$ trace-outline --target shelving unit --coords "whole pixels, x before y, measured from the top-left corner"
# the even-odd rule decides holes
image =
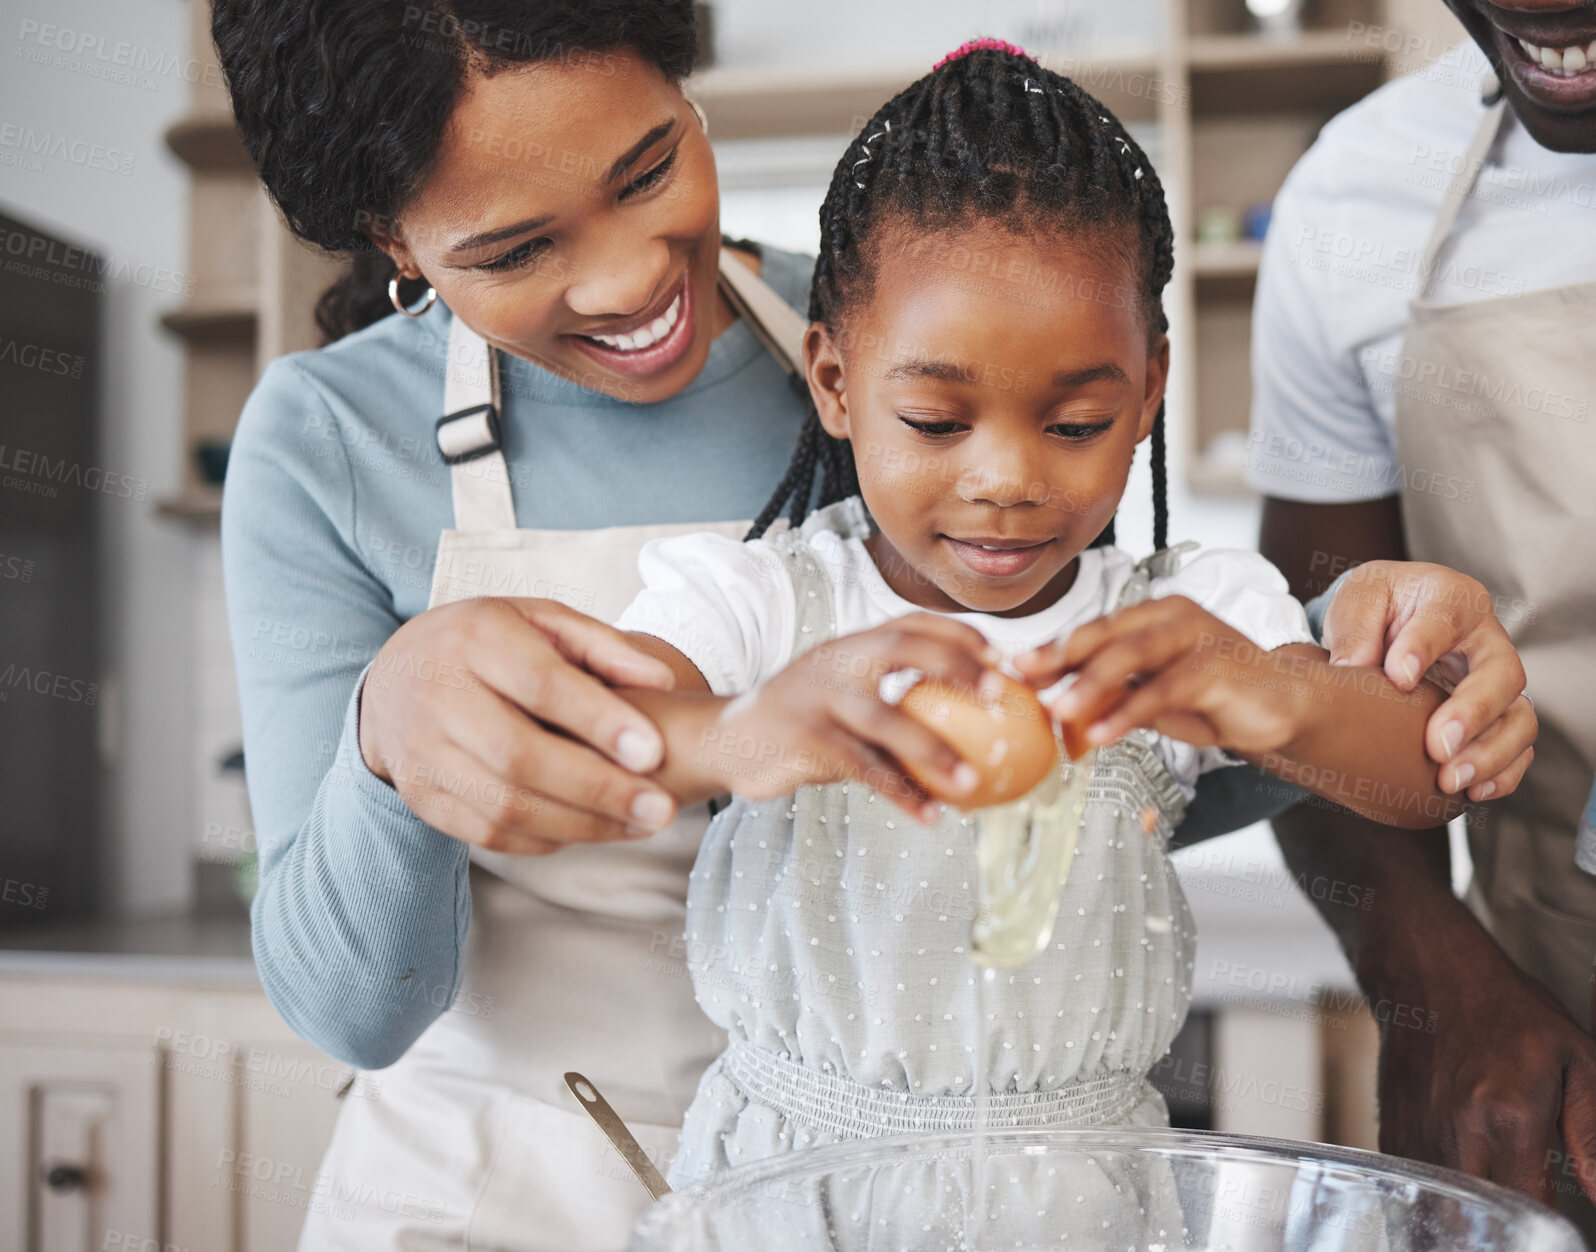
[[[1158,162],[1177,230],[1177,268],[1165,305],[1188,338],[1176,353],[1171,382],[1172,440],[1178,441],[1186,482],[1195,491],[1212,494],[1245,493],[1241,454],[1250,409],[1250,316],[1262,244],[1252,239],[1198,244],[1195,222],[1204,209],[1226,205],[1240,216],[1249,206],[1268,203],[1326,120],[1380,86],[1393,70],[1382,51],[1368,49],[1353,32],[1382,26],[1434,30],[1434,19],[1420,11],[1425,0],[1308,0],[1302,30],[1284,37],[1251,32],[1243,0],[1166,0],[1166,42],[1155,50],[1084,56],[1075,49],[1030,49],[1043,63],[1077,80],[1128,124],[1153,123],[1160,133]],[[716,138],[749,139],[852,133],[892,94],[925,70],[920,64],[870,71],[716,68],[694,77],[688,89],[704,106]]]
[[[1031,49],[1045,64],[1072,77],[1128,123],[1158,127],[1160,172],[1177,222],[1177,268],[1165,305],[1188,339],[1176,352],[1171,387],[1172,438],[1188,484],[1197,492],[1244,492],[1236,435],[1248,428],[1250,314],[1261,247],[1253,240],[1197,244],[1194,224],[1204,209],[1267,204],[1325,121],[1381,84],[1394,69],[1379,48],[1369,49],[1354,32],[1382,27],[1428,35],[1432,46],[1445,47],[1450,19],[1432,0],[1306,0],[1302,29],[1286,38],[1250,32],[1244,0],[1164,0],[1166,39],[1157,49],[1083,53],[1071,48]],[[316,343],[311,309],[337,265],[295,242],[259,191],[215,72],[197,76],[192,113],[166,135],[169,148],[192,167],[194,178],[191,267],[197,283],[188,303],[162,317],[166,328],[184,339],[190,356],[185,461],[180,492],[159,506],[165,515],[192,520],[216,517],[220,492],[199,479],[191,450],[202,440],[226,440],[261,367],[275,356]],[[703,105],[716,138],[750,140],[852,134],[891,95],[925,70],[922,64],[890,64],[868,69],[715,66],[694,76],[687,91]],[[190,0],[194,57],[215,69],[208,33],[209,0]]]
[[[1184,151],[1186,175],[1177,213],[1177,299],[1183,302],[1190,337],[1173,380],[1172,412],[1182,415],[1173,434],[1181,442],[1186,483],[1194,491],[1211,494],[1243,494],[1245,445],[1251,402],[1250,371],[1251,311],[1262,247],[1257,240],[1198,242],[1196,224],[1205,211],[1222,208],[1241,221],[1249,209],[1270,204],[1288,172],[1328,119],[1378,87],[1389,73],[1383,56],[1372,60],[1350,36],[1350,23],[1383,24],[1390,6],[1380,0],[1324,0],[1306,5],[1302,29],[1288,36],[1248,32],[1249,15],[1240,0],[1173,0],[1182,27],[1178,56],[1186,79],[1190,108],[1177,118],[1166,142]]]
[[[261,190],[232,118],[209,35],[210,0],[189,0],[192,56],[202,70],[194,75],[189,116],[168,129],[165,143],[191,170],[189,261],[190,290],[184,303],[161,316],[162,327],[182,340],[187,354],[182,443],[185,451],[177,492],[156,502],[159,515],[190,523],[214,525],[220,514],[221,489],[202,479],[194,452],[202,442],[229,442],[244,403],[266,363],[282,353],[316,345],[313,304],[336,271],[336,264],[297,243],[283,226]]]
[[[759,139],[802,135],[855,133],[894,93],[926,72],[922,63],[867,70],[714,67],[697,73],[687,85],[688,93],[703,106],[716,139]],[[1037,52],[1050,65],[1068,64],[1068,71],[1126,121],[1152,120],[1158,115],[1157,88],[1167,67],[1164,56],[1154,53],[1098,56],[1082,59],[1063,49]]]

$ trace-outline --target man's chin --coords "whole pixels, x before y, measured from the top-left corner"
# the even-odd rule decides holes
[[[1467,0],[1445,0],[1448,6],[1486,57],[1503,88],[1510,108],[1532,138],[1543,148],[1562,153],[1596,153],[1596,100],[1540,100],[1526,81],[1531,75],[1518,58],[1503,48],[1504,33],[1479,9]]]
[[[1504,78],[1504,89],[1510,108],[1532,138],[1542,147],[1550,151],[1569,154],[1596,153],[1596,105],[1577,112],[1564,112],[1548,109],[1530,98],[1519,85]],[[1501,78],[1503,73],[1499,67],[1498,73]]]

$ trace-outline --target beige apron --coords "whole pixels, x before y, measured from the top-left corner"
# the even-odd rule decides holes
[[[1592,957],[1596,950],[1596,880],[1575,868],[1575,839],[1596,770],[1596,412],[1596,282],[1445,306],[1428,299],[1437,259],[1502,125],[1504,103],[1489,108],[1439,211],[1424,253],[1423,284],[1411,306],[1397,387],[1396,427],[1404,530],[1410,558],[1445,564],[1481,580],[1521,655],[1541,725],[1535,760],[1514,795],[1485,805],[1468,820],[1475,874],[1469,900],[1516,963],[1550,987],[1580,1022],[1589,1028]],[[1524,247],[1544,247],[1526,216]]]
[[[301,1249],[513,1249],[517,1252],[597,1252],[621,1249],[648,1195],[564,1088],[563,1072],[580,1069],[596,1082],[662,1170],[676,1151],[681,1118],[702,1074],[726,1042],[694,1001],[682,940],[688,874],[710,815],[705,804],[683,810],[673,825],[644,841],[568,847],[551,856],[520,857],[471,849],[473,912],[459,995],[402,1059],[374,1079],[376,1098],[348,1100],[323,1166],[327,1203],[309,1208]],[[507,466],[497,439],[497,355],[456,317],[452,327],[439,446],[450,466],[455,527],[440,536],[429,607],[486,594],[558,599],[600,620],[614,621],[640,590],[638,551],[651,539],[706,530],[741,539],[749,521],[632,526],[586,531],[517,529]],[[807,324],[775,291],[722,249],[721,289],[768,349],[791,370]]]

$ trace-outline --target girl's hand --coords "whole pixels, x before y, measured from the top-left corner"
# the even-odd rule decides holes
[[[1218,746],[1247,755],[1278,751],[1292,740],[1296,730],[1293,670],[1323,655],[1316,647],[1263,652],[1240,633],[1184,596],[1169,596],[1131,606],[1081,626],[1063,640],[1014,658],[1016,667],[1033,686],[1046,688],[1072,672],[1076,681],[1048,702],[1055,716],[1083,730],[1087,743],[1098,745],[1114,741],[1135,727],[1145,727],[1196,746]]]
[[[605,684],[668,689],[674,680],[668,666],[638,650],[619,631],[552,600],[481,598],[441,606],[411,618],[386,641],[367,674],[360,700],[359,741],[362,758],[375,776],[391,784],[416,815],[454,839],[497,851],[542,855],[574,842],[595,842],[647,836],[672,821],[676,806],[670,794],[640,774],[656,768],[664,750],[655,724]]]
[[[936,819],[938,805],[911,776],[935,778],[954,793],[973,790],[980,777],[945,741],[879,696],[881,678],[894,671],[913,669],[952,686],[979,687],[999,655],[973,627],[934,614],[918,613],[813,648],[755,690],[725,706],[712,733],[725,784],[738,795],[755,800],[781,797],[801,785],[857,780],[888,796],[915,820],[926,823]]]

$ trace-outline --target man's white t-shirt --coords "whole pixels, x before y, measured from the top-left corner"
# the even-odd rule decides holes
[[[1417,295],[1423,251],[1443,196],[1486,111],[1476,86],[1487,63],[1471,41],[1428,70],[1393,81],[1332,120],[1291,173],[1275,201],[1254,304],[1252,349],[1253,395],[1247,478],[1265,495],[1311,503],[1338,503],[1390,496],[1403,486],[1392,433],[1409,301]],[[1441,251],[1428,296],[1441,304],[1512,298],[1534,291],[1596,280],[1596,154],[1563,154],[1544,149],[1509,116]]]
[[[644,589],[616,622],[617,630],[647,633],[672,644],[698,668],[716,695],[740,695],[777,673],[792,660],[797,620],[796,596],[785,560],[769,539],[743,543],[710,533],[650,541],[639,556]],[[1301,604],[1290,595],[1284,576],[1256,552],[1216,549],[1191,555],[1175,575],[1152,580],[1151,597],[1185,595],[1266,651],[1292,643],[1314,642]],[[1074,584],[1056,603],[1037,613],[1016,619],[969,612],[946,615],[971,625],[1008,656],[1044,644],[1112,610],[1136,564],[1130,555],[1112,547],[1082,552]],[[862,541],[821,528],[807,540],[830,586],[838,635],[860,632],[922,610],[889,588]],[[1199,749],[1160,736],[1155,747],[1190,800],[1200,774],[1236,761],[1217,749]]]

